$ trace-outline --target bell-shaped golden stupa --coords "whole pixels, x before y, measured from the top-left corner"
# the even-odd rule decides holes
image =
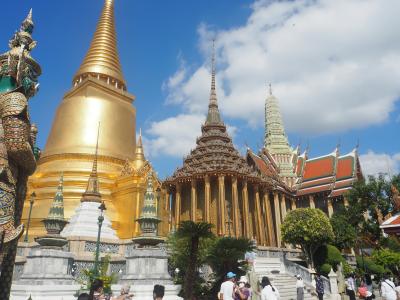
[[[45,218],[50,206],[61,171],[64,175],[64,188],[65,218],[70,218],[77,207],[88,182],[96,147],[97,132],[100,123],[98,154],[98,174],[102,199],[106,202],[107,214],[120,238],[130,238],[140,232],[134,221],[139,216],[146,184],[146,174],[150,171],[151,167],[144,157],[142,145],[136,149],[136,111],[133,105],[134,96],[126,91],[126,86],[118,55],[114,16],[114,0],[106,0],[90,47],[79,69],[73,79],[73,87],[66,93],[57,110],[47,142],[36,171],[29,181],[29,194],[35,192],[37,196],[32,210],[30,239],[45,232],[40,221]],[[29,202],[27,198],[23,217],[25,223],[29,210]]]

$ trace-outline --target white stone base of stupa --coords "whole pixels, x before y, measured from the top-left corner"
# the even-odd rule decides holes
[[[134,295],[133,299],[138,300],[153,300],[153,285],[131,285],[130,288],[130,292]],[[184,298],[178,297],[178,293],[179,293],[181,289],[181,285],[175,285],[169,284],[171,285],[164,285],[165,289],[165,294],[163,298],[163,300],[179,300]],[[112,287],[113,295],[116,296],[120,295],[121,285],[113,285]]]
[[[80,289],[80,285],[55,285],[51,284],[43,285],[23,285],[13,284],[11,294],[10,300],[27,300],[31,296],[31,300],[74,300],[78,299],[73,295]]]
[[[100,203],[94,202],[81,202],[77,209],[75,210],[75,214],[70,218],[69,222],[65,227],[60,235],[66,238],[74,236],[85,237],[90,237],[97,238],[98,232],[98,219],[100,211],[99,209]],[[104,213],[104,220],[102,224],[101,233],[101,239],[117,240],[118,238],[116,232],[112,229],[110,221]]]

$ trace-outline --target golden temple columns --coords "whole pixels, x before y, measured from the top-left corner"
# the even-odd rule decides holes
[[[136,195],[136,204],[135,215],[137,219],[140,215],[140,195],[143,193],[139,192]],[[134,235],[136,236],[140,235],[140,226],[139,222],[135,222],[135,228]]]
[[[282,195],[281,200],[281,218],[282,216],[281,221],[283,222],[286,216],[287,211],[286,210],[286,196],[284,195]]]
[[[295,210],[297,208],[296,205],[296,200],[295,199],[291,199],[291,210]]]
[[[191,221],[196,222],[197,204],[197,198],[196,183],[196,179],[192,179],[191,182],[191,198],[190,213],[190,217]]]
[[[210,223],[210,203],[211,195],[210,180],[209,176],[205,176],[204,181],[205,179],[205,199],[204,206],[205,204],[204,213],[204,221]]]
[[[328,214],[329,218],[331,218],[333,214],[334,210],[333,212],[333,208],[332,199],[328,199],[327,207],[328,209]]]
[[[233,220],[233,229],[234,235],[235,237],[239,237],[240,233],[239,226],[239,211],[238,194],[237,179],[238,178],[234,177],[232,179],[232,200]]]
[[[167,212],[168,218],[168,231],[170,232],[172,228],[171,211],[170,196],[170,192],[171,191],[167,190],[165,196],[165,212]]]
[[[170,192],[168,191],[166,191],[165,198],[165,209],[166,211],[170,211]]]
[[[181,185],[179,182],[176,187],[176,197],[175,214],[175,225],[177,229],[180,223],[181,207]]]
[[[223,175],[219,175],[218,178],[219,190],[218,188],[219,193],[219,197],[218,202],[219,200],[219,205],[220,211],[219,209],[220,215],[219,219],[220,221],[220,227],[218,230],[218,234],[222,236],[225,235],[226,230],[225,229],[225,178]]]
[[[244,222],[243,235],[248,238],[251,239],[249,219],[249,209],[248,196],[248,192],[247,181],[245,181],[244,180],[242,189],[243,209],[243,218]]]
[[[268,229],[268,234],[269,246],[277,246],[274,232],[273,221],[271,205],[269,198],[269,194],[267,193],[265,194],[264,195],[264,204],[265,206],[266,216],[265,216]]]
[[[309,195],[309,198],[310,208],[315,208],[315,204],[314,197],[313,195]]]
[[[277,247],[281,247],[281,231],[280,233],[281,223],[280,209],[279,200],[279,194],[276,192],[274,192],[274,203],[275,213],[276,227]]]
[[[258,243],[262,244],[260,245],[265,245],[265,235],[264,228],[262,220],[262,216],[260,202],[259,190],[258,186],[255,186],[255,202],[256,200],[255,206],[257,218],[257,228],[258,234],[257,232],[258,238]]]

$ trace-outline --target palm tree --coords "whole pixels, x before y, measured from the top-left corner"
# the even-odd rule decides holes
[[[189,262],[188,267],[185,273],[184,284],[183,282],[185,299],[189,300],[193,299],[194,283],[198,266],[198,259],[199,245],[200,239],[205,238],[210,238],[214,236],[211,230],[213,225],[209,223],[204,222],[200,222],[196,223],[192,221],[182,221],[176,233],[178,238],[187,238],[189,242]]]

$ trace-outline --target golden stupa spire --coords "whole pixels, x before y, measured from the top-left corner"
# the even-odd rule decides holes
[[[101,202],[101,195],[99,191],[99,183],[97,170],[98,160],[98,146],[99,138],[100,122],[98,126],[97,139],[95,153],[95,154],[92,167],[92,171],[89,177],[89,178],[86,190],[83,194],[82,197],[81,202]]]
[[[89,49],[79,69],[74,77],[73,83],[78,84],[82,79],[90,75],[104,80],[108,83],[125,90],[126,86],[122,72],[117,49],[117,42],[114,15],[114,0],[105,0],[104,6],[92,41]]]
[[[135,158],[134,165],[135,163],[135,169],[137,170],[141,168],[144,164],[146,160],[144,154],[142,139],[142,137],[141,128],[139,131],[139,135],[138,140],[136,145]]]

